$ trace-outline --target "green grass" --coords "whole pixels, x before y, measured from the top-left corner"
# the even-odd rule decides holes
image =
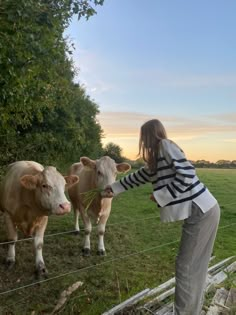
[[[131,296],[147,288],[154,288],[174,275],[174,263],[181,231],[181,222],[169,223],[160,223],[159,212],[154,203],[149,200],[151,186],[147,185],[140,188],[132,190],[120,195],[113,200],[112,211],[108,222],[105,236],[106,256],[100,257],[96,255],[97,243],[96,226],[94,227],[91,240],[92,250],[91,257],[83,257],[81,252],[83,243],[83,232],[78,236],[67,234],[50,237],[45,237],[45,243],[43,252],[46,265],[49,271],[49,278],[75,271],[75,272],[41,284],[9,293],[0,296],[0,315],[11,314],[17,315],[30,314],[35,310],[35,314],[49,314],[57,303],[61,292],[77,281],[82,281],[84,285],[72,294],[65,305],[58,314],[69,315],[75,314],[98,315]],[[226,170],[198,169],[198,175],[218,200],[222,211],[220,227],[234,223],[234,225],[219,229],[214,249],[215,262],[235,254],[236,204],[236,170]],[[17,242],[16,251],[16,257],[17,261],[14,270],[6,271],[4,265],[0,263],[0,292],[34,283],[34,258],[32,241]],[[46,234],[74,230],[73,213],[63,217],[50,217]],[[1,215],[0,218],[0,242],[3,242],[6,238]],[[7,247],[0,245],[0,254],[2,262],[6,254]],[[20,233],[19,238],[23,237]]]

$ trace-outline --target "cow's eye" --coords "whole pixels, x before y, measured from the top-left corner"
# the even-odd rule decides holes
[[[53,189],[50,185],[46,184],[42,184],[42,188],[48,192],[51,192]]]
[[[102,174],[102,172],[98,170],[97,173],[98,176],[101,176]]]

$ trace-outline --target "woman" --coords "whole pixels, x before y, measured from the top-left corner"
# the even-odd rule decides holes
[[[165,128],[159,120],[155,119],[148,121],[142,125],[140,133],[139,150],[139,154],[147,164],[137,171],[126,176],[106,188],[102,194],[105,197],[115,196],[129,189],[151,182],[153,187],[153,192],[150,199],[156,202],[160,210],[161,221],[166,222],[170,222],[180,220],[184,220],[182,228],[182,234],[179,251],[176,260],[176,286],[175,293],[174,314],[179,315],[199,315],[201,311],[203,299],[204,289],[208,266],[214,243],[219,222],[220,214],[220,209],[217,201],[202,182],[200,182],[192,165],[186,158],[182,150],[173,142],[167,138]]]

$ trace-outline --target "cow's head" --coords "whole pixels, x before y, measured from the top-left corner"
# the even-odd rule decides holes
[[[130,170],[131,166],[127,163],[121,163],[117,164],[114,160],[107,156],[104,156],[97,160],[92,160],[87,157],[81,157],[80,162],[86,167],[92,170],[94,170],[95,176],[95,185],[103,190],[107,185],[111,185],[116,179],[117,172],[118,173],[124,173]]]
[[[65,188],[69,187],[73,185],[79,181],[78,176],[74,175],[67,176],[63,176],[57,171],[55,167],[50,166],[47,167],[41,172],[35,175],[25,175],[21,177],[20,181],[22,186],[27,189],[34,191],[35,201],[39,207],[49,215],[52,214],[61,215],[70,212],[71,206],[65,195]]]

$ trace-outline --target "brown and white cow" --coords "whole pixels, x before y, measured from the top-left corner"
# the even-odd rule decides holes
[[[104,239],[105,227],[111,211],[112,198],[101,198],[100,194],[98,194],[87,210],[86,192],[99,188],[103,189],[115,181],[117,173],[127,172],[131,168],[129,164],[125,163],[116,164],[114,160],[107,156],[104,156],[97,160],[92,160],[87,157],[80,158],[80,163],[76,163],[71,166],[69,170],[69,175],[78,175],[81,181],[67,190],[73,206],[75,217],[75,229],[78,233],[80,231],[78,219],[80,214],[84,223],[85,235],[85,239],[83,249],[84,256],[90,255],[90,234],[92,230],[91,219],[93,219],[98,225],[98,255],[105,255]]]
[[[0,209],[4,214],[8,240],[13,241],[9,245],[6,261],[9,267],[15,264],[15,241],[17,241],[17,229],[19,229],[27,236],[34,236],[35,259],[36,267],[36,272],[38,276],[46,276],[47,272],[42,253],[44,234],[47,224],[49,215],[53,214],[62,215],[70,212],[71,208],[71,204],[67,199],[64,192],[65,186],[69,186],[78,182],[78,176],[62,176],[53,166],[44,167],[36,162],[30,161],[19,161],[9,165],[7,172],[0,186]]]

